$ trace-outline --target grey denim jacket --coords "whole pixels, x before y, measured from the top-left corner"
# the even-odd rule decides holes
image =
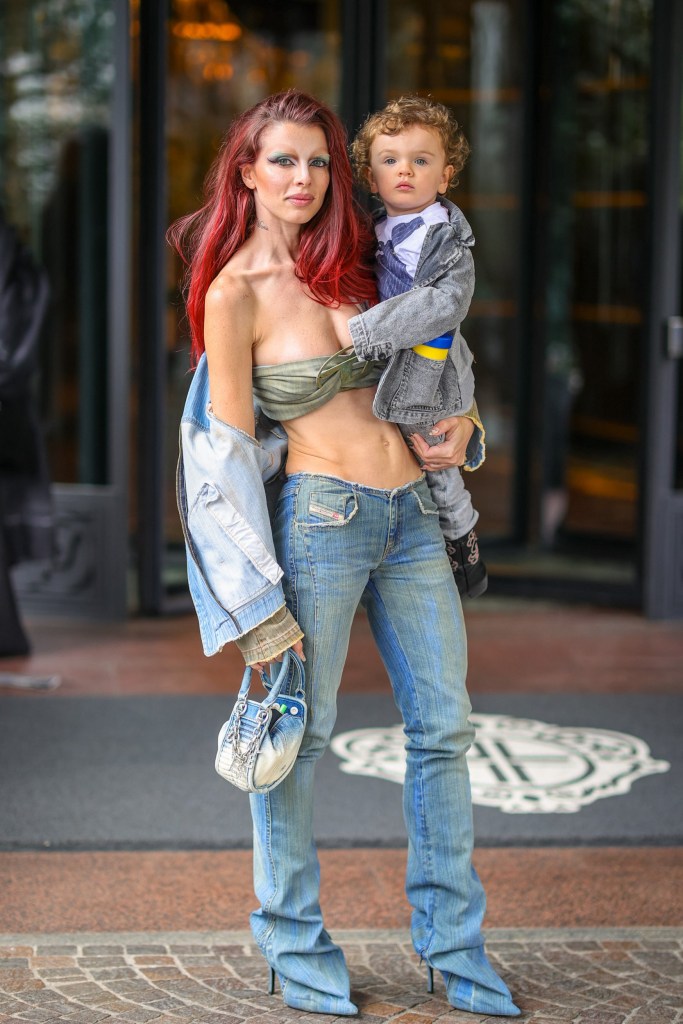
[[[433,423],[442,417],[465,414],[473,407],[474,393],[473,356],[460,331],[460,325],[467,314],[474,290],[475,278],[472,253],[474,238],[470,225],[458,207],[448,200],[441,198],[449,213],[449,221],[430,225],[423,244],[412,289],[405,293],[386,300],[353,317],[348,324],[356,355],[363,359],[387,359],[388,363],[379,383],[372,410],[378,418],[407,425]],[[453,344],[445,361],[430,360],[412,351],[413,346],[430,340],[446,332],[454,332]]]

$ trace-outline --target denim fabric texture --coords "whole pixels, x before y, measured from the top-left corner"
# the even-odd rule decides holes
[[[479,517],[458,467],[431,473],[427,475],[430,489],[439,509],[441,530],[447,539],[454,540],[466,535],[475,525]],[[445,364],[427,359],[418,353],[403,353],[391,358],[403,363],[403,371],[392,402],[392,407],[407,408],[411,406],[424,409],[433,407],[442,385]],[[419,217],[396,223],[391,232],[391,239],[385,242],[379,241],[376,259],[376,270],[379,296],[382,301],[407,292],[413,287],[413,277],[394,250],[394,245],[398,245],[426,223]],[[425,422],[398,423],[404,437],[408,441],[412,433],[419,433],[430,445],[442,442],[444,435],[430,436],[435,418],[431,418]],[[474,380],[470,362],[464,373],[466,398],[473,390]],[[452,381],[453,396],[461,403],[463,399],[457,374]],[[459,335],[450,342],[464,344],[464,339]],[[425,248],[423,241],[420,258]]]
[[[364,311],[351,319],[348,326],[357,356],[366,359],[387,359],[388,363],[377,390],[373,410],[379,418],[398,423],[432,425],[437,419],[466,412],[474,401],[473,357],[460,331],[460,325],[467,314],[474,290],[473,233],[464,215],[452,202],[442,198],[441,202],[449,210],[449,223],[430,224],[424,241],[412,288]],[[455,335],[445,363],[432,365],[431,374],[438,368],[439,380],[427,380],[428,387],[414,391],[415,381],[431,361],[411,351],[412,347],[449,332]],[[473,449],[471,457],[472,468],[479,464],[482,453]]]
[[[282,572],[275,558],[269,513],[269,491],[279,488],[279,475],[287,452],[287,437],[282,427],[262,416],[256,408],[256,438],[216,418],[210,410],[207,360],[203,355],[195,371],[182,414],[176,485],[176,497],[186,545],[189,588],[197,613],[204,653],[210,656],[283,608]]]
[[[412,939],[418,955],[443,973],[453,1006],[494,1014],[518,1014],[508,990],[486,959],[481,930],[486,898],[471,861],[473,841],[472,809],[466,754],[474,735],[468,717],[471,708],[465,685],[467,654],[461,605],[439,527],[438,511],[424,478],[393,490],[376,489],[326,476],[303,473],[288,477],[279,497],[274,524],[274,539],[288,606],[303,629],[309,721],[296,764],[282,784],[269,793],[250,796],[254,830],[254,882],[260,906],[250,917],[255,940],[280,979],[286,1004],[304,1009],[348,1015],[355,1013],[344,955],[325,930],[319,900],[319,865],[313,835],[313,785],[315,764],[328,746],[336,718],[336,697],[347,652],[353,616],[360,602],[365,608],[404,723],[407,763],[404,790],[404,812],[408,836],[407,894],[412,907]]]
[[[432,496],[438,508],[440,529],[444,537],[450,540],[455,540],[467,534],[476,524],[479,518],[479,512],[474,508],[471,495],[465,484],[460,470],[455,467],[450,469],[427,472],[426,478]],[[407,438],[414,429],[402,427],[402,433]]]

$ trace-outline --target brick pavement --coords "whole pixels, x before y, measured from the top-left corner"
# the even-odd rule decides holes
[[[683,693],[683,628],[680,621],[652,622],[633,612],[489,598],[467,603],[464,608],[469,648],[468,687],[472,693],[513,692],[539,693],[578,692],[597,693],[622,692]],[[41,619],[28,622],[35,652],[28,658],[0,658],[0,671],[40,675],[60,674],[63,684],[49,695],[57,699],[80,695],[235,693],[244,665],[236,645],[229,643],[219,655],[207,659],[202,653],[195,615],[152,619],[132,618],[120,624]],[[342,681],[342,692],[389,692],[387,676],[371,636],[367,617],[361,613],[356,618]],[[43,699],[45,694],[25,693],[26,699]]]
[[[267,972],[261,957],[245,932],[91,933],[0,936],[0,1024],[10,1021],[86,1024],[126,1020],[138,1024],[241,1024],[248,1021],[282,1022],[345,1019],[304,1013],[284,1007],[278,994],[266,995]],[[683,929],[562,929],[490,930],[487,948],[525,1013],[518,1020],[535,1024],[674,1024],[683,1020]],[[471,1024],[498,1019],[450,1009],[440,977],[436,979],[434,996],[426,993],[425,978],[405,931],[341,931],[334,935],[345,949],[352,979],[353,995],[360,1008],[359,1021],[425,1024],[443,1020],[453,1024]]]
[[[247,927],[249,913],[254,909],[251,851],[25,851],[0,853],[0,933],[55,932],[138,932],[234,930]],[[683,927],[683,851],[679,848],[499,848],[475,848],[474,863],[488,895],[484,928]],[[410,921],[410,907],[404,892],[407,849],[320,849],[321,901],[327,926],[330,930],[406,929]]]

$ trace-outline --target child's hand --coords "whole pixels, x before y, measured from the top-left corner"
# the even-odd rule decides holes
[[[418,434],[411,435],[411,440],[415,451],[425,470],[430,471],[465,465],[466,459],[467,447],[474,431],[475,424],[470,418],[462,416],[457,416],[443,419],[434,424],[433,431],[434,435],[445,434],[445,440],[439,444],[431,446]]]

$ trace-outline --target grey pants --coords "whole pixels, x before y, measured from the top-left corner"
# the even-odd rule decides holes
[[[441,531],[446,539],[455,540],[468,534],[480,516],[473,506],[471,496],[464,483],[462,474],[458,466],[449,469],[427,472],[426,476],[432,497],[439,510],[439,520]],[[403,436],[408,441],[412,434],[419,433],[431,446],[443,440],[443,436],[430,437],[429,432],[434,424],[405,425],[399,424]]]

